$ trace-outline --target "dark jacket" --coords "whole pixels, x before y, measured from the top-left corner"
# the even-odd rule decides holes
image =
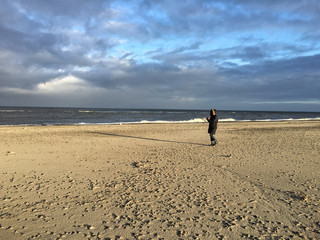
[[[209,121],[208,133],[215,134],[217,129],[218,121],[218,117],[217,115],[213,115],[209,118],[207,118],[208,123]]]

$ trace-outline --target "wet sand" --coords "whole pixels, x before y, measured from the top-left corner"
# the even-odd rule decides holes
[[[320,121],[291,122],[246,122],[220,123],[216,136],[219,142],[217,146],[211,147],[206,124],[151,124],[129,125],[75,126],[0,127],[0,239],[320,239]]]

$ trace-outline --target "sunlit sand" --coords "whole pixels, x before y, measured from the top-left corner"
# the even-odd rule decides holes
[[[291,122],[250,122],[220,123],[216,136],[219,142],[217,146],[211,147],[206,123],[76,126],[0,127],[0,202],[0,239],[242,239],[320,239],[319,186],[320,121]]]

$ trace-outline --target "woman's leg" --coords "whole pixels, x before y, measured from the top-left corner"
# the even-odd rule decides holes
[[[215,145],[216,144],[216,140],[213,134],[210,133],[211,145]]]
[[[213,134],[210,134],[211,141],[214,141],[215,139]]]

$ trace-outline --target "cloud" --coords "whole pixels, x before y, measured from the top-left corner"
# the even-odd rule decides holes
[[[28,89],[9,87],[3,89],[2,91],[7,91],[16,94],[20,94],[43,95],[57,95],[55,96],[63,95],[72,94],[70,95],[76,94],[92,92],[103,91],[103,89],[93,86],[88,83],[84,80],[83,80],[71,75],[67,76],[61,77],[42,83],[37,84],[33,89]]]
[[[23,105],[25,104],[35,106],[67,106],[87,106],[91,106],[92,103],[96,105],[100,103],[94,98],[102,99],[105,95],[114,94],[113,92],[106,89],[94,86],[84,80],[68,74],[68,76],[52,79],[46,82],[40,83],[35,86],[31,89],[20,88],[16,87],[5,87],[0,90],[0,100],[4,101],[6,100],[1,98],[9,97],[14,98],[10,100],[17,105]]]
[[[73,76],[66,76],[66,77],[54,79],[48,82],[38,84],[36,88],[36,91],[43,94],[49,93],[47,94],[59,94],[63,93],[64,94],[69,93],[73,94],[72,93],[80,91],[87,90],[88,86],[89,86],[84,80],[77,78]]]
[[[282,101],[284,109],[290,105],[294,109],[294,103],[310,105],[310,109],[317,109],[320,69],[319,63],[320,47],[317,38],[319,34],[320,11],[318,0],[298,1],[256,1],[246,0],[216,1],[171,1],[167,0],[155,1],[72,0],[68,1],[57,0],[1,1],[0,16],[0,99],[2,105],[44,104],[52,106],[58,105],[75,106],[143,107],[206,108],[214,101],[221,108],[239,109],[252,108],[254,102],[274,105]]]
[[[33,18],[49,18],[55,21],[54,17],[65,17],[75,19],[80,19],[87,18],[99,12],[103,9],[108,9],[109,5],[108,1],[94,0],[89,1],[83,0],[70,0],[66,1],[62,0],[50,0],[44,1],[34,0],[30,0],[26,2],[22,0],[17,0],[14,4],[15,7],[23,12],[23,13],[28,15]]]
[[[169,54],[174,54],[190,50],[193,50],[198,49],[201,44],[201,42],[198,42],[194,43],[189,46],[185,46],[179,47],[173,51],[166,53]]]

